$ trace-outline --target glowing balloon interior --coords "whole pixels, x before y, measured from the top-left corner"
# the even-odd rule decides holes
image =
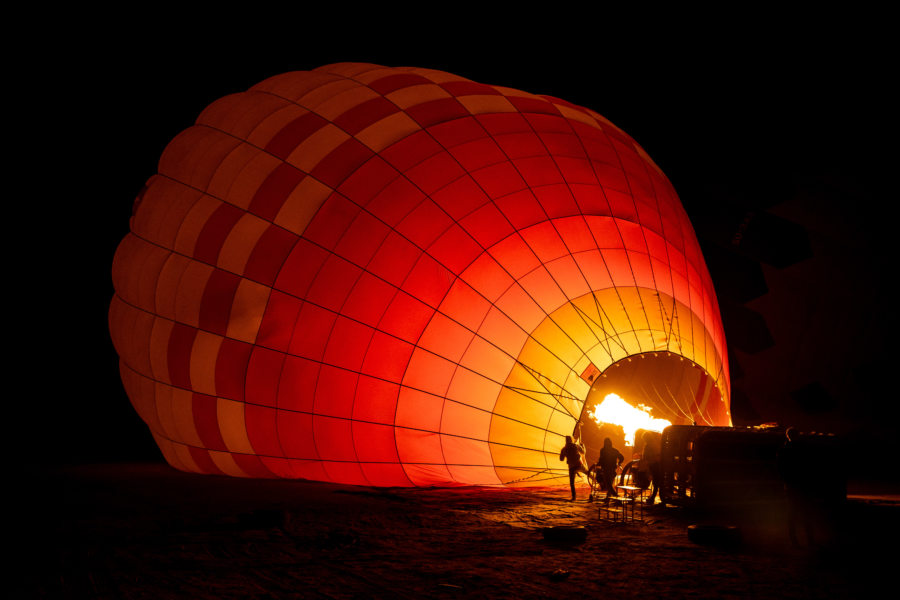
[[[170,464],[181,470],[239,476],[300,478],[375,486],[482,485],[548,485],[566,480],[558,452],[579,420],[592,389],[615,391],[672,423],[730,424],[725,341],[714,291],[690,223],[670,182],[635,141],[597,113],[555,98],[481,84],[442,71],[337,63],[311,71],[285,73],[215,102],[169,144],[135,204],[130,233],[121,241],[112,266],[116,292],[108,315],[125,389]],[[617,369],[624,361],[646,357],[641,369]]]

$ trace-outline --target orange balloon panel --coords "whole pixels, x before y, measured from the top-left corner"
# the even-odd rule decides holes
[[[153,176],[135,203],[131,226],[114,259],[110,327],[127,393],[171,465],[189,471],[256,477],[288,477],[382,486],[557,483],[564,472],[557,453],[581,415],[594,378],[625,358],[659,352],[685,357],[684,366],[704,376],[671,375],[674,366],[644,372],[677,379],[678,392],[656,404],[683,420],[729,424],[726,345],[713,288],[690,223],[668,179],[629,136],[593,111],[553,98],[481,84],[435,70],[337,63],[311,71],[286,73],[216,102],[168,145]]]

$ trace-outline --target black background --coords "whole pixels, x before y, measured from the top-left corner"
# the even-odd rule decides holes
[[[161,460],[158,450],[124,395],[105,318],[113,292],[110,269],[116,245],[127,232],[132,200],[154,171],[163,147],[215,99],[247,88],[271,75],[343,61],[442,69],[481,82],[556,96],[597,111],[633,136],[671,179],[697,231],[718,295],[730,352],[735,424],[777,422],[849,435],[861,459],[871,457],[875,476],[886,476],[900,417],[892,387],[896,310],[886,291],[898,272],[893,257],[896,217],[894,100],[888,93],[895,72],[879,15],[680,15],[682,23],[662,16],[651,28],[647,15],[558,14],[559,20],[517,16],[490,23],[471,13],[439,17],[352,14],[237,21],[229,26],[179,15],[153,15],[153,20],[117,17],[117,27],[79,27],[36,36],[34,43],[49,49],[45,59],[16,65],[9,120],[18,132],[11,178],[25,183],[9,197],[11,277],[8,316],[14,359],[9,377],[27,384],[8,399],[14,446],[22,461],[54,463]]]

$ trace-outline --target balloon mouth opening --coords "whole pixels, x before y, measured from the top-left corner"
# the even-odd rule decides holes
[[[713,401],[718,394],[718,388],[706,372],[695,363],[677,354],[669,352],[649,352],[631,356],[614,363],[594,379],[573,433],[583,441],[589,457],[598,455],[606,438],[610,438],[614,446],[622,450],[639,451],[643,444],[642,438],[646,431],[660,433],[667,427],[674,424],[703,424],[707,419],[704,409],[706,404]],[[705,396],[709,397],[705,402],[700,399]]]

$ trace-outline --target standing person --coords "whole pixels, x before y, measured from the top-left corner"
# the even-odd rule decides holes
[[[607,499],[610,495],[618,496],[614,486],[614,481],[617,470],[624,460],[624,456],[613,446],[610,437],[605,437],[603,448],[601,449],[598,461],[601,471],[601,476],[607,491]]]
[[[572,436],[566,436],[566,443],[560,452],[560,460],[566,460],[568,466],[571,495],[571,501],[575,501],[576,497],[575,482],[575,478],[578,472],[588,473],[583,465],[584,449],[583,445],[574,442]]]
[[[654,503],[658,493],[662,478],[661,457],[661,436],[653,432],[647,431],[642,435],[643,447],[641,458],[641,467],[649,473],[651,485],[651,495],[647,501],[650,505]]]

